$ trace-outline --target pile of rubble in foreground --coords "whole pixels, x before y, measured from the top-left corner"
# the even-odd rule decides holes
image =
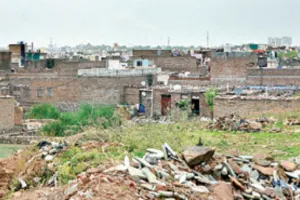
[[[78,180],[64,189],[63,193],[65,199],[77,200],[82,199],[164,199],[170,200],[205,199],[219,200],[246,199],[287,199],[300,200],[300,157],[290,161],[284,161],[275,163],[272,159],[263,155],[245,156],[238,155],[232,156],[225,156],[215,155],[215,149],[210,147],[198,146],[186,148],[180,155],[173,151],[171,147],[165,143],[162,147],[162,150],[154,149],[148,149],[146,155],[142,158],[135,157],[131,160],[126,156],[122,164],[104,170],[93,168],[78,176]]]
[[[270,122],[269,121],[269,120],[265,118],[257,119],[256,120],[252,119],[244,119],[236,115],[228,115],[230,116],[226,116],[218,118],[215,122],[209,124],[207,128],[210,129],[214,130],[229,131],[238,131],[253,132],[257,132],[261,131],[262,127]]]

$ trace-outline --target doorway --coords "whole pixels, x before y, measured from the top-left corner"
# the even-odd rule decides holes
[[[192,99],[192,103],[191,101],[192,105],[192,113],[196,115],[200,115],[200,103],[199,99],[200,101],[199,97],[197,97],[193,96]]]
[[[165,94],[161,96],[161,110],[162,116],[166,116],[169,112],[171,108],[171,95],[167,95]]]

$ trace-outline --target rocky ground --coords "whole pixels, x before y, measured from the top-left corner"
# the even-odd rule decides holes
[[[139,199],[218,199],[287,199],[300,200],[300,159],[298,155],[300,142],[298,133],[274,133],[264,133],[264,128],[275,123],[265,119],[255,120],[245,120],[233,116],[219,119],[214,124],[208,125],[216,129],[220,128],[223,132],[199,131],[199,125],[183,124],[156,124],[126,125],[122,129],[102,130],[100,135],[99,130],[89,131],[85,134],[79,134],[71,137],[66,140],[63,138],[54,142],[45,140],[32,145],[8,159],[0,160],[0,196],[4,199],[23,200],[42,199],[48,200],[73,199]],[[254,133],[236,133],[223,131],[229,126],[240,128],[236,131],[247,131],[252,126]],[[268,152],[275,150],[287,151],[283,155]],[[286,126],[297,126],[296,121],[290,122]]]
[[[126,156],[122,162],[113,166],[105,165],[101,165],[96,168],[90,168],[83,172],[77,175],[77,178],[71,181],[67,185],[58,187],[57,182],[57,177],[55,173],[41,188],[42,184],[37,184],[35,189],[28,190],[28,184],[35,181],[36,178],[42,176],[41,169],[46,165],[51,166],[52,160],[68,147],[64,144],[50,143],[45,141],[38,144],[40,151],[25,163],[25,170],[21,172],[18,181],[20,182],[18,190],[9,198],[14,200],[25,199],[57,200],[70,199],[74,200],[87,199],[182,199],[218,199],[222,200],[237,199],[292,199],[296,200],[300,199],[300,158],[296,158],[282,161],[275,161],[274,158],[262,154],[250,155],[240,155],[236,153],[229,155],[216,154],[214,148],[200,145],[186,148],[179,154],[172,149],[167,143],[163,144],[161,150],[149,148],[143,158],[135,157],[131,159]],[[9,191],[6,189],[14,173],[15,168],[2,162],[4,165],[2,175],[0,181],[2,190],[2,194]],[[95,142],[90,142],[81,145],[86,149],[109,145]],[[11,169],[6,169],[10,166]]]

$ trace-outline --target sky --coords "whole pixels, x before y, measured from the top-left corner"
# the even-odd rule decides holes
[[[0,46],[4,47],[11,43],[19,41],[34,42],[35,46],[48,46],[51,38],[57,46],[84,44],[90,43],[94,45],[118,43],[120,45],[167,45],[168,37],[170,37],[170,45],[185,45],[206,46],[207,30],[209,34],[209,46],[215,46],[227,43],[234,44],[241,44],[253,42],[258,43],[267,43],[268,36],[280,37],[285,36],[293,36],[293,44],[300,45],[300,0],[181,0],[26,0],[0,0],[0,15],[1,19],[0,34]]]

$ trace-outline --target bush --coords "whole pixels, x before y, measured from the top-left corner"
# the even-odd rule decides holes
[[[54,106],[50,104],[38,104],[40,105],[36,105],[31,108],[27,114],[26,112],[26,118],[29,119],[58,119],[60,116],[60,111]]]
[[[42,129],[42,133],[47,135],[54,136],[64,136],[73,135],[83,130],[83,127],[88,126],[101,126],[105,128],[113,126],[118,119],[115,115],[115,108],[109,105],[109,106],[105,105],[95,106],[87,104],[82,104],[79,108],[77,112],[63,113],[58,113],[58,117],[53,119],[57,119],[58,121],[45,125]],[[46,116],[50,113],[45,113]]]

